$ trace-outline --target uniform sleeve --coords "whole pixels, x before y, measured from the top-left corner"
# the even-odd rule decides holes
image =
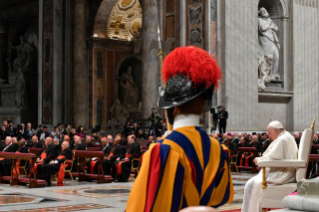
[[[179,211],[183,187],[184,168],[179,162],[179,154],[175,151],[170,149],[170,146],[163,144],[152,144],[150,148],[143,156],[141,170],[134,184],[129,197],[126,210],[128,212],[160,212]]]
[[[229,150],[223,145],[222,144],[221,153],[221,159],[219,169],[219,175],[217,176],[217,180],[213,194],[211,197],[211,206],[217,208],[227,203],[231,203],[233,200],[234,193],[232,180],[228,162],[228,154],[227,150]]]

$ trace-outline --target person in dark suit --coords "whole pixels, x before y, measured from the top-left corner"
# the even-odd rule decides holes
[[[103,164],[104,174],[109,175],[110,173],[111,168],[112,170],[112,174],[114,180],[116,175],[116,171],[115,162],[118,161],[124,157],[123,147],[119,144],[120,142],[119,138],[117,137],[116,136],[113,142],[113,147],[109,155],[103,162]]]
[[[38,141],[38,138],[35,134],[32,138],[32,143],[28,145],[28,147],[35,148],[43,148],[42,144]]]
[[[257,155],[259,155],[259,153],[263,150],[263,146],[261,142],[262,141],[259,141],[257,136],[255,134],[252,138],[252,141],[249,146],[251,147],[255,147],[257,150]]]
[[[149,146],[154,143],[156,143],[155,138],[154,140],[154,136],[149,136],[148,141],[150,142],[146,145]]]
[[[219,130],[220,134],[226,133],[226,128],[228,116],[228,112],[225,110],[224,106],[221,106],[221,111],[219,113]]]
[[[125,137],[126,137],[131,134],[132,129],[131,122],[129,121],[127,121],[124,127],[124,133]]]
[[[319,143],[319,141],[317,133],[314,133],[313,139],[313,143],[314,145],[318,145]]]
[[[41,125],[39,125],[39,128],[37,134],[36,134],[39,139],[41,135],[43,130],[43,126]]]
[[[127,182],[130,176],[131,171],[131,167],[132,161],[134,158],[140,158],[141,152],[141,148],[139,144],[140,143],[135,142],[136,137],[134,136],[136,135],[131,135],[127,137],[128,143],[128,145],[126,149],[127,149],[125,154],[124,152],[123,158],[116,161],[115,164],[117,171],[117,177],[119,182]],[[137,166],[138,165],[136,161],[134,161],[134,166]]]
[[[74,143],[74,144],[72,148],[70,149],[72,150],[76,150],[85,151],[86,149],[85,145],[81,143],[81,137],[80,137],[76,135],[73,137]],[[77,168],[78,158],[75,158],[73,163],[72,172],[77,172]]]
[[[93,143],[92,137],[90,136],[86,136],[86,142],[85,140],[86,147],[95,147]]]
[[[6,131],[6,127],[3,125],[0,133],[1,135],[1,140],[4,141],[7,136],[8,136]]]
[[[41,132],[40,137],[38,137],[40,141],[43,140],[47,139],[45,138],[51,137],[51,135],[47,130],[47,126],[43,126],[43,130]]]
[[[101,140],[101,151],[103,151],[105,155],[105,160],[108,156],[109,157],[110,152],[111,152],[113,147],[110,144],[109,146],[109,141],[113,139],[111,135],[106,136],[108,137],[103,137]],[[96,160],[92,160],[88,165],[88,169],[90,173],[98,174],[98,169],[100,162],[97,158]]]
[[[1,176],[9,176],[11,175],[11,171],[12,161],[11,159],[3,159],[1,160],[0,161],[0,170]],[[15,146],[12,142],[12,138],[8,136],[5,140],[5,145],[7,145],[3,148],[2,152],[16,152],[15,147]]]
[[[63,142],[62,145],[61,154],[59,154],[59,156],[55,153],[54,157],[50,157],[49,159],[45,159],[43,164],[38,165],[38,167],[37,178],[41,178],[47,181],[47,186],[51,186],[51,175],[57,174],[59,172],[61,164],[65,162],[65,160],[70,160],[72,157],[72,150],[70,150],[69,145],[67,142]],[[50,148],[54,148],[53,149],[56,147],[52,144],[50,144],[54,146]]]

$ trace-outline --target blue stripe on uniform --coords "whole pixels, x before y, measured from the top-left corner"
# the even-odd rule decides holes
[[[183,134],[179,132],[175,131],[174,131],[165,138],[175,142],[177,144],[184,150],[186,155],[193,163],[195,167],[196,171],[196,187],[199,195],[200,193],[201,195],[201,191],[203,176],[203,171],[196,151],[191,141]]]
[[[175,212],[180,210],[180,204],[182,197],[183,186],[184,180],[184,173],[185,169],[184,168],[180,162],[178,162],[178,164],[175,177],[173,193],[173,196],[171,208],[171,212]]]
[[[224,159],[224,154],[222,152],[223,150],[221,146],[220,145],[220,149],[221,153],[219,166],[214,178],[213,182],[211,184],[207,189],[202,197],[200,201],[200,205],[207,205],[209,203],[211,196],[213,192],[213,190],[216,186],[216,183],[220,177],[222,177],[220,170],[224,167],[225,157]]]
[[[209,161],[210,154],[211,154],[210,150],[211,146],[211,141],[209,137],[206,132],[199,128],[200,127],[195,127],[195,128],[199,133],[201,137],[202,145],[203,154],[204,160],[204,171]]]

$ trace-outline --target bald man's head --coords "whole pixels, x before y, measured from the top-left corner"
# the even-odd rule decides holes
[[[62,143],[62,151],[63,151],[69,148],[69,143],[65,141]]]

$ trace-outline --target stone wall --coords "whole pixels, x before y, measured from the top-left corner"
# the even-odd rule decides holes
[[[219,12],[224,13],[217,16],[225,19],[225,21],[218,22],[219,28],[218,47],[217,51],[219,56],[218,61],[222,69],[224,77],[224,84],[221,88],[223,93],[220,95],[225,98],[219,98],[219,104],[223,104],[227,103],[227,108],[229,115],[227,130],[230,131],[253,130],[258,130],[256,123],[258,109],[257,68],[258,39],[257,34],[258,25],[257,12],[257,1],[245,0],[225,0],[224,3],[219,2],[220,7]]]
[[[318,70],[319,64],[318,56],[319,52],[319,19],[318,0],[295,0],[293,6],[293,42],[294,46],[293,51],[293,64],[294,98],[293,97],[294,105],[294,130],[302,130],[311,125],[313,118],[319,114],[319,107],[318,103],[319,93],[319,86],[318,82],[319,78],[319,74]]]

